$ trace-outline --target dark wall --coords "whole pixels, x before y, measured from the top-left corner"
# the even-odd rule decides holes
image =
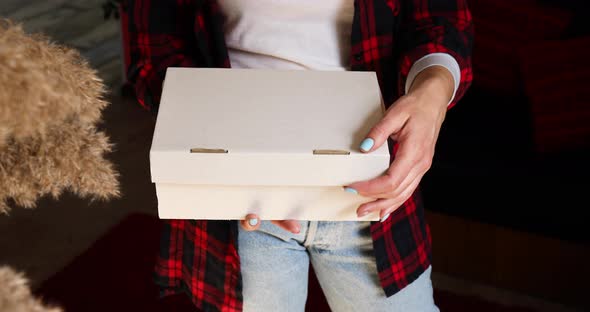
[[[474,84],[460,103],[449,111],[441,132],[433,165],[423,181],[423,191],[427,209],[448,214],[578,242],[588,242],[590,236],[585,233],[585,220],[582,216],[590,207],[589,159],[590,155],[590,60],[590,14],[581,1],[545,1],[471,0],[470,5],[475,22],[474,71]]]

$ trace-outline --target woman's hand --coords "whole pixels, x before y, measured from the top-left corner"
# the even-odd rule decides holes
[[[357,211],[359,218],[374,211],[380,211],[380,218],[384,220],[410,197],[418,185],[422,177],[430,167],[438,134],[446,113],[448,103],[454,93],[454,80],[448,69],[438,66],[432,66],[422,71],[415,79],[407,95],[400,98],[391,106],[382,120],[374,126],[361,145],[362,152],[371,152],[383,144],[389,136],[399,144],[394,161],[385,175],[366,181],[354,183],[345,188],[350,192],[357,192],[363,196],[375,198],[377,200],[361,205]],[[260,219],[256,214],[248,214],[245,219],[240,222],[242,227],[249,232],[259,229]],[[300,224],[294,220],[273,220],[272,223],[290,232],[297,234],[300,230]]]
[[[272,223],[292,233],[297,234],[300,232],[300,225],[298,221],[294,220],[273,220]],[[260,225],[260,221],[259,217],[255,214],[248,214],[245,220],[240,221],[242,228],[247,231],[253,231],[258,229]]]
[[[360,195],[377,199],[360,206],[356,213],[361,217],[375,211],[380,211],[381,221],[386,220],[388,216],[405,202],[413,193],[424,175],[430,168],[434,153],[436,141],[447,110],[447,106],[454,92],[454,81],[452,75],[445,67],[433,66],[422,71],[415,79],[410,89],[406,95],[401,97],[390,107],[381,121],[373,127],[361,145],[361,151],[370,152],[381,146],[390,137],[398,143],[395,154],[395,158],[385,175],[366,181],[354,183],[344,189],[349,192],[356,192]]]

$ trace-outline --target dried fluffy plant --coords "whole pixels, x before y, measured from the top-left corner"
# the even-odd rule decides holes
[[[5,138],[9,136],[20,139],[35,135],[44,135],[49,126],[62,123],[66,118],[75,115],[82,123],[89,124],[99,121],[102,109],[108,104],[103,99],[104,85],[76,50],[55,44],[40,35],[26,35],[21,27],[6,20],[0,20],[0,134]]]
[[[56,197],[64,190],[71,190],[79,196],[102,200],[119,195],[117,175],[112,166],[104,157],[111,147],[105,134],[96,130],[96,124],[100,121],[102,110],[107,104],[103,97],[105,88],[96,73],[76,51],[56,44],[41,36],[25,34],[20,26],[0,20],[0,212],[7,212],[7,200],[12,199],[18,206],[33,207],[37,199],[46,194]]]
[[[30,292],[28,282],[23,275],[15,272],[11,269],[7,267],[0,267],[0,288],[0,311],[21,312],[62,312],[60,308],[44,306],[42,302],[33,296]]]
[[[34,206],[36,200],[41,196],[49,193],[56,199],[63,190],[67,189],[81,196],[102,199],[107,199],[112,196],[117,195],[118,183],[111,164],[102,157],[102,153],[109,150],[110,146],[105,135],[97,131],[91,126],[85,126],[75,122],[71,121],[48,129],[45,138],[31,138],[27,140],[27,144],[15,144],[10,142],[3,147],[0,156],[0,200],[10,198],[14,200],[17,205],[30,208]],[[0,203],[0,210],[8,208]]]

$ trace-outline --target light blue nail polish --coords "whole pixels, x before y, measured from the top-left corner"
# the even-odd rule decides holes
[[[382,217],[380,221],[383,222],[386,220],[387,220],[387,219],[390,215],[390,213],[389,213],[384,216]]]
[[[344,190],[346,192],[354,194],[358,194],[358,191],[353,188],[347,187],[345,187]]]
[[[374,144],[374,140],[370,138],[365,138],[367,139],[363,140],[360,146],[360,149],[363,151],[368,151],[372,148]]]
[[[250,226],[256,226],[258,223],[258,219],[252,218],[254,219],[249,219],[248,222]]]

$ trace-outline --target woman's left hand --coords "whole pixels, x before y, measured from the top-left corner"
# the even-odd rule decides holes
[[[349,192],[356,192],[362,196],[374,198],[377,200],[360,205],[356,213],[360,217],[379,210],[381,221],[386,220],[388,216],[410,198],[419,184],[423,176],[429,169],[433,159],[436,141],[447,110],[447,105],[454,92],[454,80],[448,69],[438,66],[432,66],[422,71],[415,79],[408,93],[400,98],[390,107],[381,121],[373,127],[361,145],[361,151],[370,152],[376,149],[386,142],[389,136],[398,144],[395,154],[395,158],[388,170],[385,174],[371,180],[351,184],[344,189]]]

